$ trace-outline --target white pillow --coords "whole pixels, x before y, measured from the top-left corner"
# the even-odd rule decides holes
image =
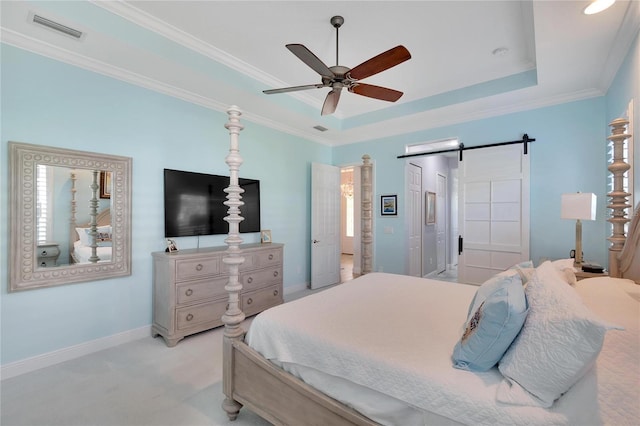
[[[90,246],[91,242],[91,238],[89,234],[91,232],[91,228],[75,228],[78,235],[80,241],[82,245],[86,246]],[[100,234],[107,234],[112,235],[112,229],[111,225],[98,226],[96,231]]]
[[[497,391],[497,401],[510,404],[548,407],[580,379],[593,365],[602,347],[606,331],[617,327],[602,321],[586,307],[573,287],[566,285],[559,272],[548,260],[536,269],[525,291],[530,309],[523,328],[499,363],[499,370],[505,378]]]
[[[575,276],[576,269],[574,265],[575,260],[570,258],[571,259],[562,259],[550,262],[556,269],[561,272],[561,276],[565,282],[571,285],[575,285],[577,281],[576,274]]]

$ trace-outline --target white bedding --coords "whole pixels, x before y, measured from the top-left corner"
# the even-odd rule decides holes
[[[74,242],[74,250],[73,255],[76,263],[88,263],[92,252],[90,247],[82,244],[80,240]],[[112,257],[112,247],[97,247],[97,254],[99,258],[99,262],[110,262]]]
[[[604,319],[623,326],[627,330],[609,332],[596,366],[549,409],[501,404],[496,402],[496,390],[503,379],[496,367],[482,374],[452,368],[451,355],[477,287],[383,273],[373,273],[336,287],[265,311],[254,319],[246,339],[248,344],[267,358],[311,381],[313,386],[333,397],[352,406],[380,423],[407,424],[407,415],[412,417],[411,424],[425,423],[434,416],[465,424],[633,424],[640,420],[640,392],[638,384],[640,377],[640,304],[622,291],[609,291],[617,280],[602,278],[581,281],[578,285],[586,303]],[[380,406],[379,402],[365,402],[361,386],[371,389],[376,397],[386,395],[411,407],[397,417],[367,411]],[[350,395],[358,396],[353,402]],[[330,381],[333,376],[339,383]],[[356,388],[349,388],[350,381]]]

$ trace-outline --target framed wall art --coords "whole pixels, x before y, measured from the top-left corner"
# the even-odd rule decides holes
[[[271,235],[271,231],[269,230],[262,230],[261,233],[261,243],[266,244],[271,243],[272,241]]]
[[[425,196],[425,221],[427,225],[435,224],[436,220],[435,203],[436,205],[436,195],[434,192],[426,191]]]
[[[100,193],[99,195],[101,199],[111,199],[111,172],[105,171],[100,171]]]
[[[397,195],[383,195],[380,200],[381,212],[381,216],[397,216]]]

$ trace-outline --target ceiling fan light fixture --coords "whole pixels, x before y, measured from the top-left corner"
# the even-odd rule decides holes
[[[339,65],[338,58],[339,45],[338,40],[338,31],[344,22],[344,18],[340,16],[333,16],[330,21],[336,32],[336,65],[329,67],[306,47],[298,43],[287,44],[286,48],[308,66],[319,74],[321,78],[321,83],[308,85],[262,90],[266,94],[273,94],[318,88],[330,87],[331,91],[327,94],[321,110],[321,115],[333,114],[337,107],[342,89],[346,88],[348,92],[384,101],[395,102],[404,94],[400,91],[358,82],[360,80],[379,73],[395,66],[411,58],[409,51],[403,46],[399,45],[365,61],[354,68]]]
[[[615,0],[594,0],[584,9],[583,13],[587,15],[597,14],[607,9],[615,3]]]

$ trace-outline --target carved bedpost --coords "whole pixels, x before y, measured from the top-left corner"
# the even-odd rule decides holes
[[[626,239],[624,229],[626,223],[631,220],[625,216],[627,215],[626,209],[631,207],[627,199],[631,194],[624,191],[623,183],[624,179],[624,174],[630,169],[630,165],[624,161],[624,141],[632,135],[625,134],[626,126],[630,121],[622,118],[614,119],[610,124],[612,134],[607,139],[612,141],[613,149],[613,162],[609,164],[608,169],[613,175],[613,190],[606,195],[611,198],[610,203],[607,207],[612,209],[611,215],[608,221],[613,224],[612,236],[607,239],[612,243],[609,249],[609,274],[613,277],[621,277],[621,273],[618,261],[618,257],[623,248]]]
[[[369,155],[365,154],[362,158],[364,163],[361,167],[361,193],[362,207],[361,211],[362,231],[361,245],[362,247],[362,275],[366,274],[372,271],[372,243],[373,239],[372,228],[372,166]]]
[[[70,192],[71,198],[70,205],[71,211],[70,222],[69,245],[69,264],[75,263],[73,256],[74,244],[76,240],[76,234],[77,218],[76,220],[77,208],[76,195],[77,191],[76,188],[77,172],[73,168],[70,174],[71,187]]]
[[[244,333],[240,323],[246,318],[239,305],[239,301],[242,285],[239,281],[239,266],[246,260],[241,255],[240,245],[243,241],[239,233],[239,225],[243,218],[240,213],[240,207],[245,204],[241,200],[241,195],[244,191],[239,185],[239,169],[243,161],[239,151],[239,134],[243,127],[240,123],[241,110],[236,106],[230,106],[227,112],[229,119],[225,126],[228,130],[230,135],[230,149],[225,161],[229,167],[230,175],[230,186],[224,190],[227,194],[227,200],[223,203],[229,207],[227,216],[224,220],[229,223],[229,231],[225,242],[228,246],[223,261],[229,272],[229,279],[225,289],[229,294],[227,310],[221,318],[225,325],[223,341],[223,391],[226,397],[221,406],[227,413],[230,420],[235,420],[242,405],[233,399],[233,387],[232,367],[234,362],[232,345],[234,341],[243,339]]]
[[[97,236],[97,225],[98,195],[99,184],[98,183],[98,170],[92,170],[92,181],[90,187],[92,191],[92,196],[89,202],[90,231],[89,235],[90,237],[91,256],[87,259],[91,263],[97,263],[100,259],[97,253],[97,244],[96,240]]]

